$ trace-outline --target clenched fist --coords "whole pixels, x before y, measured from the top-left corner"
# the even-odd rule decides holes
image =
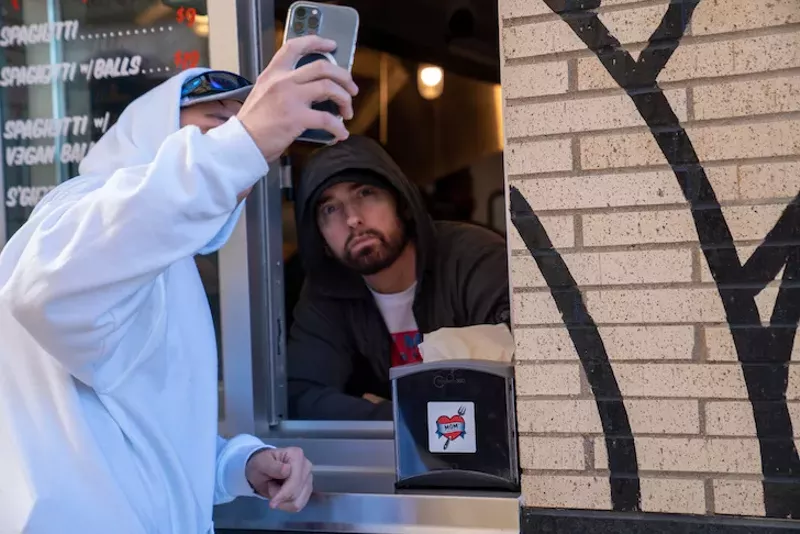
[[[269,499],[271,508],[291,512],[298,512],[305,507],[312,493],[313,485],[312,464],[304,455],[302,449],[295,447],[288,448],[266,449],[257,452],[248,460],[245,470],[245,474],[248,481],[258,494]]]
[[[353,115],[352,97],[358,93],[358,89],[348,71],[327,61],[315,61],[295,69],[295,65],[300,58],[310,53],[334,51],[336,42],[317,36],[304,36],[287,41],[277,52],[270,63],[259,76],[237,116],[268,162],[273,162],[306,129],[320,129],[328,131],[338,142],[350,136],[342,121],[328,112],[310,109],[312,103],[331,100],[337,104],[344,119],[351,119]]]

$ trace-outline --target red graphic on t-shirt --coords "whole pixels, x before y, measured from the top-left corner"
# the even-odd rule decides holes
[[[412,363],[421,362],[422,360],[418,347],[421,341],[421,336],[418,330],[413,331],[399,332],[391,334],[393,340],[391,358],[392,367],[404,365]]]

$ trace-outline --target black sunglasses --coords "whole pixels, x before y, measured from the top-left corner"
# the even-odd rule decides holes
[[[195,98],[228,92],[250,86],[252,83],[243,77],[236,74],[224,71],[209,71],[189,79],[183,83],[181,91],[181,106]]]

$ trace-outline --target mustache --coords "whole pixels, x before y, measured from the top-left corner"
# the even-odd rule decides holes
[[[365,237],[373,237],[383,242],[385,241],[382,234],[376,231],[372,230],[367,230],[355,234],[351,234],[348,238],[345,244],[346,247],[349,248],[354,240]]]

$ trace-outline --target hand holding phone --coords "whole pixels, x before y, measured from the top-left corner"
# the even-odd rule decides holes
[[[331,53],[338,45],[333,41],[316,36],[305,36],[286,43],[273,57],[266,69],[260,74],[237,116],[268,162],[274,162],[286,148],[305,131],[320,131],[333,140],[345,140],[349,135],[341,120],[330,113],[310,107],[313,102],[332,101],[346,118],[353,118],[352,98],[359,91],[348,71],[327,61],[315,61],[296,68],[298,61],[307,55]]]
[[[300,69],[305,68],[315,63],[325,63],[335,65],[351,72],[356,45],[359,21],[358,13],[354,8],[330,4],[324,4],[302,0],[294,3],[289,8],[284,35],[284,45],[295,39],[310,35],[316,35],[333,40],[336,44],[335,49],[306,54],[298,59],[295,68]],[[314,102],[311,106],[313,110],[328,113],[339,119],[350,119],[333,98]],[[327,130],[311,128],[305,131],[297,139],[322,144],[329,144],[337,140]]]

